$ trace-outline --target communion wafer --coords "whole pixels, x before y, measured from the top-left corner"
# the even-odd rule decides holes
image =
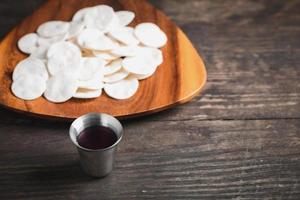
[[[37,32],[40,35],[38,36],[49,38],[47,37],[52,37],[66,34],[67,33],[70,26],[69,22],[59,21],[49,21],[42,24],[38,27]]]
[[[46,89],[46,81],[42,78],[40,76],[29,74],[25,74],[27,75],[23,75],[16,80],[12,83],[11,89],[14,95],[21,99],[26,100],[33,100],[39,98],[43,94]]]
[[[117,82],[125,78],[129,75],[129,72],[124,70],[125,69],[122,69],[118,71],[113,74],[106,76],[105,77],[104,75],[103,82],[108,83],[112,83]]]
[[[98,70],[102,70],[102,69],[104,65],[104,61],[102,59],[93,57],[87,57],[82,59],[82,65],[80,69],[79,76],[79,78],[77,79],[84,81],[84,80],[88,80],[92,79],[94,75]]]
[[[18,79],[20,77],[24,75],[34,75],[39,76],[46,81],[48,78],[48,72],[47,72],[45,64],[40,60],[38,59],[29,57],[29,58],[23,60],[19,62],[14,70],[13,75],[13,79],[14,81]]]
[[[28,34],[22,37],[18,42],[18,46],[21,51],[27,54],[30,54],[35,51],[38,47],[38,35],[35,33],[32,33]]]
[[[120,70],[122,67],[122,65],[123,59],[118,59],[114,61],[113,61],[104,67],[103,72],[105,76],[113,74]]]
[[[95,90],[79,89],[78,89],[74,95],[73,97],[75,98],[82,99],[90,99],[100,97],[102,93],[102,89]]]
[[[47,82],[47,87],[45,92],[44,95],[46,99],[54,103],[62,103],[67,101],[73,97],[75,95],[78,88],[77,82],[76,78],[68,75],[62,74],[58,74],[60,75],[52,76]]]
[[[122,100],[130,98],[137,92],[139,85],[139,81],[134,77],[129,77],[127,78],[122,80],[118,82],[107,84],[105,84],[104,89],[107,95],[115,99]]]
[[[139,43],[138,39],[134,36],[134,29],[130,27],[125,27],[121,28],[114,30],[110,32],[109,31],[109,36],[110,36],[116,40],[126,45],[135,45],[139,44]]]
[[[99,30],[94,28],[88,28],[90,29],[86,29],[80,33],[77,39],[78,44],[82,47],[85,48],[94,50],[105,51],[114,49],[118,47],[118,44],[105,35]]]
[[[47,53],[48,63],[47,62],[49,72],[51,75],[55,75],[61,71],[63,70],[76,71],[80,69],[81,65],[81,52],[79,48],[77,46],[70,42],[60,42],[52,45],[49,49]]]
[[[155,24],[151,23],[142,23],[138,25],[137,25],[134,32],[135,36],[140,40],[140,42],[147,46],[152,47],[159,48],[165,45],[167,41],[167,37],[165,33]]]
[[[135,16],[135,14],[133,12],[129,11],[117,11],[116,14],[117,18],[118,16],[119,21],[119,25],[122,27],[124,27],[128,25],[134,20]]]

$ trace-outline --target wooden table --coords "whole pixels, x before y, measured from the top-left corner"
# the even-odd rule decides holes
[[[258,1],[242,0],[223,1],[199,0],[150,0],[153,4],[160,8],[184,30],[201,53],[205,60],[208,72],[208,82],[201,96],[189,103],[155,115],[124,122],[126,134],[117,154],[117,166],[111,175],[101,180],[89,178],[81,172],[76,151],[68,137],[68,123],[32,118],[0,108],[0,199],[54,199],[58,200],[75,199],[231,199],[300,199],[300,39],[300,0],[289,1],[267,0]],[[2,37],[25,16],[44,1],[30,0],[22,1],[0,0],[0,33]]]

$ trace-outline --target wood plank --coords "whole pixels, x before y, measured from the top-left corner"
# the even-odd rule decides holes
[[[5,134],[0,134],[0,185],[0,199],[7,199],[124,199],[197,199],[201,198],[208,199],[238,198],[243,199],[282,199],[299,199],[300,142],[299,121],[295,120],[204,121],[170,122],[149,122],[142,120],[138,121],[125,123],[126,133],[117,156],[117,167],[111,175],[101,180],[88,178],[80,172],[76,151],[68,138],[66,125],[54,123],[43,124],[21,124],[1,125],[1,132],[10,134],[9,140]]]
[[[197,98],[190,104],[168,111],[160,117],[154,117],[153,120],[176,120],[183,119],[187,120],[240,119],[300,118],[300,113],[299,105],[300,101],[300,86],[299,82],[300,72],[300,42],[299,38],[300,32],[300,18],[299,13],[300,1],[291,1],[287,2],[279,1],[258,1],[226,1],[192,0],[188,2],[181,0],[177,1],[167,0],[149,0],[155,5],[163,10],[172,19],[179,24],[191,39],[203,56],[208,70],[208,83],[202,96]]]
[[[179,24],[182,25],[189,23],[198,23],[202,25],[209,25],[214,24],[217,26],[225,25],[230,26],[236,26],[270,22],[277,24],[284,24],[284,26],[298,26],[299,14],[299,8],[300,4],[299,0],[288,1],[268,0],[253,1],[249,0],[242,0],[228,1],[216,0],[212,2],[208,0],[189,0],[188,4],[185,0],[147,0],[166,13]]]
[[[185,106],[173,109],[172,111],[167,111],[166,114],[162,114],[162,118],[167,120],[192,119],[204,120],[219,119],[258,119],[287,118],[300,118],[300,112],[299,106],[300,100],[300,88],[299,79],[300,75],[299,60],[299,56],[288,53],[266,54],[260,54],[258,59],[247,53],[238,54],[234,53],[222,53],[214,52],[212,56],[207,58],[208,62],[208,81],[204,95],[195,99],[190,103]],[[214,69],[210,66],[219,66],[219,69]],[[284,58],[277,59],[275,58],[282,56]],[[156,120],[162,120],[160,117]],[[207,52],[206,56],[210,56]],[[289,60],[287,64],[285,60]]]

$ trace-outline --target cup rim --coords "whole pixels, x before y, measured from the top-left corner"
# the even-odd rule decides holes
[[[69,136],[73,144],[79,148],[85,151],[92,152],[97,152],[106,151],[111,149],[115,147],[119,144],[123,137],[124,130],[122,125],[121,123],[118,119],[111,115],[104,113],[90,113],[83,115],[74,120],[71,125],[69,129]],[[112,145],[106,148],[102,149],[94,149],[96,150],[85,148],[78,144],[77,139],[73,137],[73,135],[72,130],[71,130],[73,126],[76,122],[88,117],[92,116],[96,116],[94,115],[110,117],[111,118],[121,127],[120,136],[116,142]],[[109,128],[111,127],[105,126],[103,127],[107,127]]]

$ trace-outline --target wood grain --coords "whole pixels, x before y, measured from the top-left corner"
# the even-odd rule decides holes
[[[206,120],[225,119],[229,120],[236,119],[272,119],[276,118],[289,119],[295,119],[300,118],[300,85],[299,81],[300,73],[300,41],[299,14],[300,2],[296,0],[286,3],[279,1],[273,1],[271,6],[268,1],[230,1],[225,3],[221,1],[191,0],[187,3],[183,0],[176,1],[168,0],[150,1],[156,6],[161,9],[186,32],[188,36],[198,49],[205,61],[208,73],[208,82],[202,95],[194,99],[189,104],[175,108],[150,119],[157,120]]]
[[[78,162],[77,154],[67,135],[68,126],[64,124],[50,123],[33,123],[16,125],[3,125],[1,130],[10,134],[10,140],[6,140],[6,135],[0,134],[1,159],[0,164],[0,181],[3,185],[0,189],[0,199],[100,199],[153,199],[250,199],[298,199],[299,195],[300,144],[299,125],[298,120],[205,121],[197,122],[192,121],[180,122],[180,127],[173,122],[150,122],[141,120],[137,122],[125,122],[126,133],[117,155],[117,166],[111,175],[102,180],[92,179],[86,176],[81,172]]]
[[[0,199],[12,200],[19,199],[41,200],[48,199],[68,200],[83,199],[91,200],[132,199],[172,199],[176,200],[191,199],[214,200],[218,199],[269,200],[273,199],[284,200],[300,200],[300,129],[299,125],[300,113],[299,107],[300,97],[299,79],[300,75],[300,29],[299,0],[286,1],[274,0],[234,0],[230,1],[216,0],[148,0],[161,9],[185,31],[204,59],[208,70],[208,83],[202,95],[188,103],[151,116],[124,121],[125,136],[117,155],[117,167],[108,178],[100,180],[90,179],[83,175],[79,167],[76,151],[69,140],[67,131],[69,124],[54,120],[37,119],[0,108]],[[13,27],[40,4],[43,0],[30,0],[22,1],[0,0],[0,15],[5,17],[0,19],[0,35],[3,36]]]
[[[122,118],[126,118],[132,116],[142,115],[160,111],[168,108],[180,103],[185,103],[198,94],[203,87],[206,81],[206,71],[203,63],[196,50],[182,31],[161,12],[143,0],[138,2],[133,0],[126,1],[124,0],[117,1],[111,0],[74,0],[70,1],[54,0],[49,0],[42,7],[27,18],[11,32],[7,36],[0,45],[0,81],[0,104],[12,109],[23,112],[48,117],[58,117],[68,119],[73,119],[90,112],[98,112],[107,113]],[[132,10],[136,15],[136,19],[132,25],[143,22],[153,22],[160,26],[166,33],[169,40],[166,46],[162,49],[164,56],[164,62],[158,69],[156,74],[152,77],[146,80],[140,82],[140,86],[136,95],[128,100],[115,100],[104,95],[99,98],[91,100],[79,100],[73,99],[65,103],[59,104],[55,104],[48,101],[42,97],[33,101],[24,101],[15,97],[10,90],[12,72],[16,64],[25,57],[17,48],[16,44],[19,38],[27,33],[34,32],[40,24],[46,21],[53,20],[70,20],[74,13],[81,8],[95,5],[104,4],[110,5],[116,10]]]

